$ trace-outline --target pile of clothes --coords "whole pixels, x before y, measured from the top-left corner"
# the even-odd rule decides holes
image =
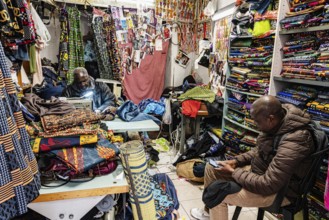
[[[116,167],[115,157],[118,155],[119,151],[116,145],[112,143],[113,134],[108,132],[107,128],[101,127],[100,122],[105,116],[86,109],[75,109],[73,105],[54,98],[50,101],[45,101],[34,94],[30,94],[20,100],[32,116],[38,116],[26,126],[30,139],[33,152],[37,155],[39,167],[44,181],[60,179],[64,177],[69,179],[73,178],[89,176],[104,175],[114,171]]]
[[[291,35],[289,39],[285,44],[282,50],[283,50],[284,58],[282,59],[283,65],[281,76],[285,78],[292,78],[308,80],[329,81],[329,42],[328,31],[320,31],[318,32],[310,32]]]
[[[290,11],[286,13],[286,17],[280,21],[281,27],[284,29],[299,28],[303,28],[312,26],[316,26],[328,23],[329,22],[328,5],[328,1],[324,0],[317,0],[313,1],[303,0],[290,0]]]

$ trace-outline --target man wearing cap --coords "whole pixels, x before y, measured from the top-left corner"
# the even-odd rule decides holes
[[[73,83],[68,86],[61,95],[69,98],[73,97],[84,98],[91,98],[93,101],[93,109],[94,111],[98,110],[102,112],[106,109],[111,106],[115,106],[115,100],[116,100],[115,96],[110,89],[105,83],[101,82],[96,82],[88,73],[86,69],[82,67],[78,67],[73,71],[74,75],[74,79]]]

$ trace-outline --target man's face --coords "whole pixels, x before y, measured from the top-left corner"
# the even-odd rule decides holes
[[[90,86],[90,79],[88,75],[86,74],[80,73],[75,76],[75,81],[77,84],[79,89],[83,90],[83,91],[88,89]]]
[[[255,125],[256,125],[258,130],[263,132],[266,133],[270,132],[274,126],[274,124],[273,115],[271,115],[265,116],[268,114],[263,114],[263,112],[258,111],[254,108],[252,107],[250,111],[251,118],[254,120]]]

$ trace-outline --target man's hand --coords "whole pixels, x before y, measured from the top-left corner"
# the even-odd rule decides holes
[[[219,168],[217,168],[215,169],[223,173],[228,174],[232,174],[237,166],[237,161],[235,160],[229,160],[225,161],[217,161],[218,164],[222,166]]]

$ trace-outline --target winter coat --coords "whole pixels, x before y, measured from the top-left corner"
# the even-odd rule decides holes
[[[93,98],[92,96],[93,104],[93,108],[94,110],[98,109],[102,111],[108,107],[111,106],[115,106],[115,100],[116,100],[115,96],[111,91],[109,87],[104,83],[102,82],[96,82],[91,76],[91,87],[86,91],[93,91]],[[62,95],[66,97],[81,97],[87,92],[78,88],[78,86],[74,83],[73,83],[67,87],[63,92]]]
[[[311,160],[308,156],[314,152],[314,146],[311,134],[306,128],[306,126],[311,120],[309,115],[291,104],[284,104],[283,107],[285,109],[286,113],[281,126],[275,134],[269,134],[261,133],[257,139],[257,147],[246,153],[239,155],[236,157],[239,167],[251,164],[251,171],[246,171],[241,168],[234,169],[233,177],[242,187],[251,192],[263,195],[270,195],[276,193],[289,182],[289,184],[286,196],[290,201],[293,201],[299,193],[299,180],[304,177],[309,169],[311,164]],[[281,140],[278,146],[276,155],[272,149],[274,138],[277,135],[284,135]]]

